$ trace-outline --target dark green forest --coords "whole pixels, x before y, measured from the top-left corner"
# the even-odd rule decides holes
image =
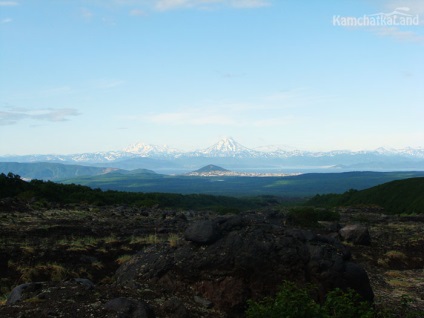
[[[187,194],[152,192],[147,193],[141,192],[126,192],[122,191],[94,189],[84,185],[54,183],[50,181],[32,180],[28,182],[22,180],[19,175],[11,173],[5,174],[1,173],[0,178],[0,198],[12,197],[28,201],[41,203],[46,202],[53,202],[61,204],[87,204],[100,206],[105,205],[124,204],[138,206],[166,208],[195,209],[199,210],[210,209],[224,213],[277,205],[304,204],[309,206],[326,207],[365,205],[377,205],[384,208],[389,214],[419,214],[424,213],[424,177],[403,179],[389,182],[363,190],[352,189],[340,194],[318,194],[308,200],[283,198],[275,195],[265,195],[237,197],[203,194]]]
[[[391,214],[420,214],[424,213],[424,177],[413,178],[402,180],[398,180],[386,183],[367,189],[359,191],[352,189],[342,194],[333,194],[317,195],[308,201],[308,204],[315,206],[328,207],[341,206],[364,205],[374,204],[383,207],[385,211]]]
[[[4,174],[0,174],[0,198],[13,197],[28,201],[35,201],[40,203],[47,202],[53,202],[61,204],[88,204],[101,206],[106,205],[122,204],[148,207],[194,209],[213,209],[219,212],[235,212],[241,209],[253,208],[270,204],[276,204],[278,199],[271,196],[264,196],[253,198],[239,198],[198,194],[189,194],[185,195],[173,193],[155,193],[125,192],[108,190],[104,191],[100,189],[93,189],[87,186],[72,184],[62,184],[49,181],[33,180],[28,182],[21,180],[20,176],[12,173]]]

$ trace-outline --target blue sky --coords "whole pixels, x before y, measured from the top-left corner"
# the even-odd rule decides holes
[[[0,0],[0,154],[71,153],[117,150],[139,141],[152,144],[165,144],[185,150],[206,147],[225,136],[230,136],[246,146],[283,145],[301,149],[316,150],[393,148],[424,147],[424,0],[289,1],[251,0]],[[337,25],[336,17],[359,17],[379,13],[390,14],[398,8],[406,16],[419,18],[419,24],[349,26]]]

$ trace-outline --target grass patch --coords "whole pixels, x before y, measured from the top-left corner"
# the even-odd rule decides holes
[[[168,239],[169,245],[172,247],[177,247],[179,245],[180,239],[179,235],[175,234],[176,233],[171,233],[170,235],[169,233]]]
[[[401,288],[406,288],[410,286],[410,283],[401,279],[391,279],[387,280],[388,285],[389,283],[392,287]]]
[[[5,305],[8,297],[8,294],[2,294],[4,295],[0,295],[0,306],[1,306]]]
[[[66,268],[56,263],[48,263],[44,264],[38,264],[34,266],[18,266],[14,269],[21,274],[19,280],[22,282],[48,281],[60,281],[66,278],[68,274],[68,272]]]
[[[124,254],[126,255],[123,255],[119,257],[115,260],[115,264],[116,263],[119,265],[121,265],[125,263],[131,259],[132,257],[132,255]]]
[[[403,262],[407,260],[407,257],[403,252],[395,250],[392,250],[385,253],[384,256],[390,260],[395,261],[399,261]]]
[[[156,235],[158,234],[152,234],[148,236],[145,239],[145,243],[150,245],[155,244],[161,243],[160,242],[160,240],[158,236]]]
[[[387,277],[395,278],[399,278],[403,277],[403,276],[402,272],[393,270],[389,271],[388,271],[384,273]]]

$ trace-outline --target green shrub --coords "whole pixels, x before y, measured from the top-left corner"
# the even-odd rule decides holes
[[[353,290],[343,291],[338,288],[328,293],[325,302],[323,306],[324,311],[329,317],[346,318],[370,318],[374,317],[374,312],[369,302],[362,301],[359,295]]]
[[[297,288],[294,283],[285,281],[281,288],[274,299],[270,298],[266,298],[263,300],[258,302],[248,301],[248,308],[246,314],[248,318],[276,318],[295,317],[299,318],[320,317],[324,317],[322,308],[310,296],[310,290]]]
[[[336,212],[331,211],[326,209],[316,209],[312,207],[297,207],[291,209],[286,216],[289,222],[295,225],[307,227],[318,227],[318,221],[336,221],[340,219],[340,215]]]
[[[294,283],[285,281],[275,298],[267,298],[258,302],[249,301],[246,316],[249,318],[308,318],[312,317],[317,318],[328,318],[332,317],[339,318],[372,318],[375,314],[371,304],[361,300],[359,295],[355,292],[351,290],[344,292],[340,289],[336,289],[328,293],[325,301],[322,305],[315,301],[311,296],[313,291],[312,287],[302,288],[297,287]]]

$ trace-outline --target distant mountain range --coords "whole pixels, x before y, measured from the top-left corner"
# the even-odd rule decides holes
[[[57,180],[75,178],[83,176],[93,176],[112,173],[121,170],[113,168],[106,168],[77,165],[70,165],[58,163],[42,162],[25,163],[9,162],[0,162],[0,173],[8,174],[10,172],[20,176],[24,179]]]
[[[323,152],[317,152],[289,149],[285,147],[271,146],[251,149],[242,145],[231,138],[224,138],[212,146],[198,150],[185,152],[166,146],[161,146],[137,143],[119,151],[98,152],[67,155],[48,155],[0,156],[0,162],[17,162],[21,163],[40,162],[71,164],[121,169],[149,169],[166,173],[181,173],[192,171],[208,164],[212,164],[236,171],[297,171],[316,172],[323,171],[327,172],[372,170],[377,171],[410,170],[424,170],[424,148],[387,149],[381,148],[370,151],[356,151],[342,150]]]

